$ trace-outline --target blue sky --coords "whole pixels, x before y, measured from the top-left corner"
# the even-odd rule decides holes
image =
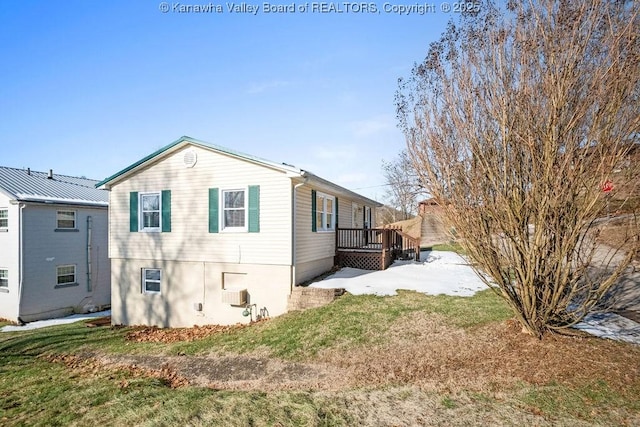
[[[429,43],[437,39],[454,13],[441,12],[439,1],[425,14],[400,15],[383,10],[383,3],[375,4],[380,13],[264,13],[261,1],[244,3],[261,6],[257,14],[229,12],[226,2],[184,1],[179,5],[221,5],[223,13],[178,13],[177,2],[168,2],[169,12],[161,12],[161,1],[57,1],[5,0],[0,2],[0,134],[2,138],[1,165],[8,166],[102,179],[184,135],[275,161],[289,163],[381,201],[385,190],[381,167],[382,159],[391,160],[404,146],[404,138],[396,125],[394,99],[398,77],[408,76],[414,63],[423,60]],[[270,4],[291,5],[292,1],[274,1]],[[345,3],[332,3],[344,10]],[[308,2],[295,2],[296,8]]]

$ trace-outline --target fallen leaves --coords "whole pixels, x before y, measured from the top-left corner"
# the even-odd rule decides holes
[[[126,335],[126,340],[136,342],[172,343],[185,341],[187,342],[201,339],[214,334],[228,333],[239,330],[264,321],[269,319],[263,319],[258,321],[247,324],[238,323],[233,325],[213,325],[195,326],[191,328],[169,328],[147,327],[145,326],[137,327]]]
[[[93,376],[105,373],[112,379],[118,378],[118,375],[108,375],[113,374],[117,371],[126,371],[126,377],[117,381],[118,387],[124,389],[129,387],[132,379],[139,378],[154,378],[159,379],[162,383],[171,388],[179,388],[189,385],[189,381],[185,378],[179,375],[172,367],[167,364],[162,365],[160,368],[154,369],[146,367],[141,367],[137,365],[123,365],[117,364],[109,365],[90,355],[56,354],[41,357],[48,362],[61,364],[77,373],[81,375]]]

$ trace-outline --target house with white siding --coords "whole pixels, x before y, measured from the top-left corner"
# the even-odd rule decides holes
[[[0,317],[15,322],[26,322],[63,316],[75,312],[83,312],[101,309],[110,306],[110,265],[108,257],[108,192],[94,187],[98,181],[58,174],[5,167],[0,167]]]
[[[294,286],[331,269],[336,258],[336,227],[374,227],[375,210],[380,204],[308,172],[284,163],[273,162],[187,137],[183,137],[100,182],[98,186],[109,191],[109,255],[111,262],[112,304],[112,324],[153,325],[164,327],[185,327],[208,324],[231,324],[250,321],[246,313],[275,316],[286,312],[288,298]]]

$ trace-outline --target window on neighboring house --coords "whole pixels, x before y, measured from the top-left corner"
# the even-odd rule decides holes
[[[160,231],[161,222],[161,215],[160,192],[155,193],[148,193],[140,194],[140,221],[141,219],[140,229],[144,231]]]
[[[320,193],[316,193],[316,231],[327,231],[334,230],[335,224],[335,197]]]
[[[0,288],[8,288],[8,270],[6,269],[0,269]]]
[[[63,265],[61,266],[57,266],[57,285],[60,286],[75,284],[76,282],[76,265]]]
[[[142,287],[143,293],[160,293],[161,287],[161,278],[162,276],[161,269],[152,269],[144,268],[142,271]]]
[[[8,209],[0,209],[0,229],[7,229],[8,227]]]
[[[223,229],[238,230],[246,230],[246,194],[245,190],[223,190],[222,193],[223,203],[222,208],[223,212],[222,215]]]
[[[76,229],[76,211],[58,210],[57,213],[57,229]]]

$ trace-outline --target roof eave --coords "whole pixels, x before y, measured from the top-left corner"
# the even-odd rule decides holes
[[[284,164],[280,164],[238,152],[214,145],[186,136],[182,136],[181,138],[163,147],[104,180],[96,184],[96,188],[109,190],[112,185],[135,173],[150,161],[159,157],[178,150],[183,146],[188,144],[236,158],[252,163],[280,171],[292,176],[301,176],[302,172],[300,169]]]
[[[125,178],[136,171],[141,165],[173,148],[184,141],[186,137],[181,137],[181,138],[171,143],[148,155],[118,172],[95,184],[95,188],[109,190],[112,184]]]
[[[306,182],[317,187],[322,190],[332,192],[339,196],[348,197],[348,198],[362,201],[364,204],[382,208],[383,204],[368,198],[353,191],[345,188],[307,171],[303,171],[303,177],[307,178]]]
[[[72,205],[76,206],[99,207],[108,207],[109,203],[102,201],[92,201],[76,199],[67,199],[45,198],[40,197],[36,196],[23,196],[16,198],[16,202],[31,203],[53,205]]]

